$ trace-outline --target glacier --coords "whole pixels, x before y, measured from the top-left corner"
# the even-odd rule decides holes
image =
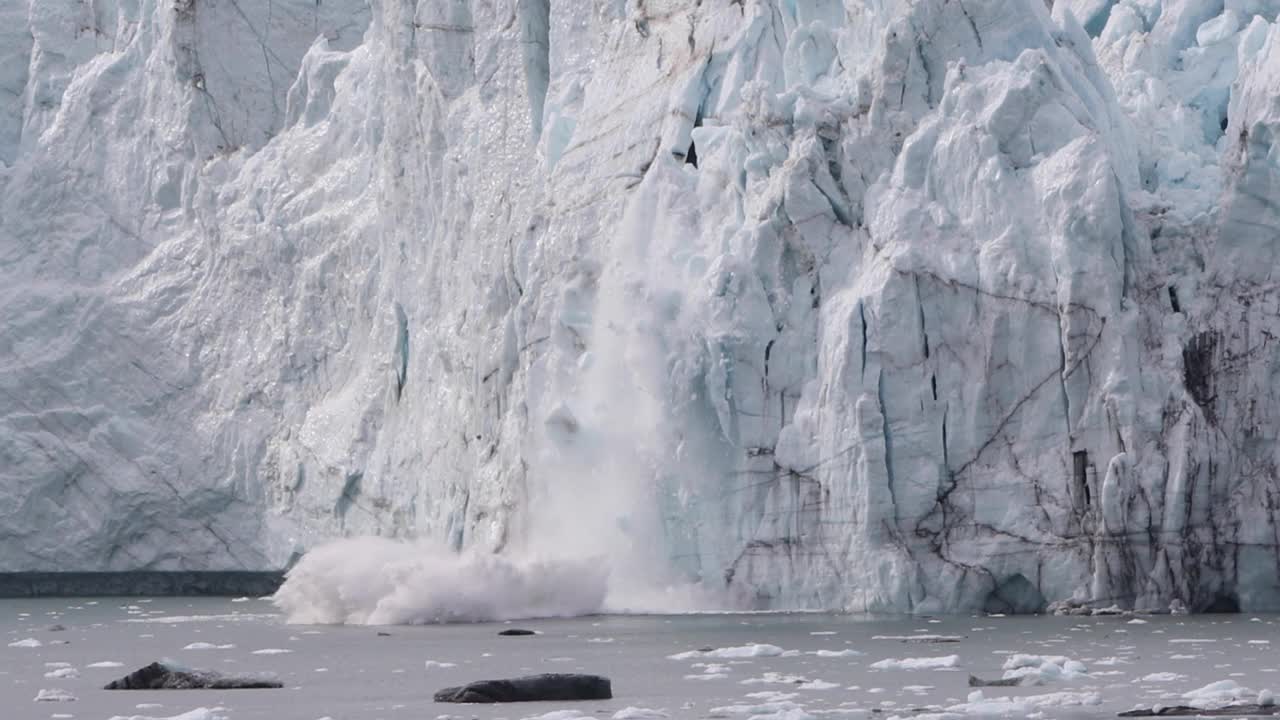
[[[444,569],[546,581],[593,558],[609,570],[611,605],[692,582],[724,607],[931,612],[1034,611],[1061,599],[1100,606],[1279,609],[1280,288],[1273,276],[1280,244],[1280,0],[85,0],[0,0],[0,532],[0,571],[280,569],[296,561],[305,588],[364,587],[373,607],[330,608],[324,618],[419,617],[394,577],[369,578],[367,556],[442,584]],[[368,540],[303,556],[337,537],[403,539],[399,552]],[[590,571],[579,606],[602,592]]]

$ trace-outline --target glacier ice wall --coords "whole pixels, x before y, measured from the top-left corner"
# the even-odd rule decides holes
[[[742,606],[915,610],[1027,609],[1069,597],[1107,605],[1280,608],[1277,460],[1280,299],[1273,276],[1280,233],[1280,1],[1182,0],[398,0],[95,0],[76,4],[0,0],[0,528],[8,539],[2,569],[270,568],[331,536],[420,537],[445,548],[605,557],[615,577],[638,587],[694,579]]]

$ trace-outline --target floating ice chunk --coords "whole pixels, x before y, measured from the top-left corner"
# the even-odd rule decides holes
[[[950,656],[891,659],[884,659],[871,664],[871,668],[881,670],[918,670],[947,669],[957,667],[959,660],[959,655],[948,655]]]
[[[62,668],[57,668],[45,673],[43,677],[54,679],[73,679],[79,677],[79,671],[72,667],[64,667]]]
[[[1141,625],[1148,624],[1149,621],[1138,618],[1133,618],[1127,622],[1127,624],[1134,625]]]
[[[755,691],[757,692],[747,693],[744,697],[769,702],[780,702],[794,699],[800,695],[797,693],[790,693],[779,691]]]
[[[113,716],[108,720],[228,720],[227,715],[221,714],[224,709],[219,707],[213,708],[200,707],[177,715],[165,717],[135,715],[131,716]]]
[[[833,650],[819,649],[821,650],[812,651],[805,653],[819,657],[831,658],[846,657],[850,657],[862,655],[862,653],[853,649]]]
[[[803,710],[803,708],[794,708],[792,709],[782,710],[772,713],[759,714],[751,716],[750,720],[817,720],[817,717]]]
[[[187,650],[218,650],[233,649],[237,646],[233,644],[224,644],[220,645],[206,642],[194,642],[187,645],[182,649]]]
[[[757,684],[792,684],[797,685],[808,682],[808,678],[802,676],[769,671],[758,677],[748,678],[740,681],[740,684],[748,685]]]
[[[1117,616],[1129,614],[1129,611],[1127,611],[1117,605],[1114,604],[1108,607],[1092,609],[1090,613],[1093,616]]]
[[[252,654],[257,655],[272,655],[292,653],[294,650],[278,648],[266,648],[252,651]]]
[[[914,635],[876,635],[871,638],[874,640],[890,640],[908,643],[919,643],[923,644],[938,643],[947,643],[960,642],[964,636],[952,635],[924,634],[916,634]],[[982,628],[975,628],[976,631]]]
[[[742,704],[714,707],[709,711],[707,716],[711,718],[730,718],[740,716],[745,716],[755,720],[815,720],[814,716],[804,711],[804,707],[791,701],[779,701],[752,705]]]
[[[37,702],[67,702],[77,700],[76,696],[65,690],[57,688],[51,689],[41,689],[33,700]]]
[[[428,660],[424,662],[425,669],[446,668],[456,667],[456,663],[432,660]]]
[[[613,720],[660,720],[670,717],[667,713],[660,710],[631,706],[629,706],[616,712],[611,716]]]
[[[839,687],[840,684],[818,679],[819,680],[812,680],[799,685],[799,689],[804,690],[827,690]]]
[[[1027,667],[1037,667],[1046,662],[1059,665],[1063,665],[1071,660],[1067,657],[1058,655],[1043,655],[1019,653],[1015,653],[1007,658],[1001,667],[1006,670],[1011,669]]]
[[[525,716],[521,720],[578,720],[592,717],[578,710],[568,709],[564,710],[557,710],[537,715]]]
[[[678,660],[685,660],[699,658],[734,659],[784,656],[785,651],[778,646],[766,644],[750,644],[748,645],[718,648],[706,651],[697,650],[684,652],[668,656],[669,659]]]
[[[116,668],[123,667],[123,663],[116,661],[99,661],[86,665],[86,668]]]
[[[1274,706],[1275,702],[1274,694],[1269,690],[1265,689],[1260,691],[1256,702],[1259,706],[1266,707]]]
[[[1198,709],[1216,709],[1257,697],[1255,691],[1241,685],[1234,680],[1227,679],[1210,683],[1200,688],[1185,693],[1181,696],[1187,700],[1189,705]]]
[[[27,638],[25,639],[9,643],[7,647],[18,648],[37,648],[43,646],[42,642],[34,638]]]
[[[253,622],[277,619],[277,615],[269,613],[233,613],[229,614],[197,615],[177,615],[171,616],[165,615],[143,618],[133,618],[123,621],[129,623],[162,624],[196,623],[207,622]],[[151,637],[148,635],[142,635],[139,637]]]
[[[1172,682],[1184,679],[1186,676],[1177,673],[1169,672],[1158,672],[1151,673],[1133,681],[1136,682]]]
[[[1038,685],[1063,680],[1073,680],[1087,676],[1087,669],[1084,664],[1063,656],[1016,654],[1006,659],[1003,665],[1005,679],[1019,679],[1021,685]]]
[[[991,716],[998,715],[1027,715],[1041,708],[1090,706],[1101,704],[1101,697],[1095,692],[1061,692],[1021,697],[1000,697],[988,698],[980,690],[969,694],[967,702],[945,708],[948,713]]]

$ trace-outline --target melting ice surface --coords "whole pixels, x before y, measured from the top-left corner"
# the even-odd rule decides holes
[[[520,621],[538,635],[519,638],[499,637],[505,623],[439,624],[375,629],[363,626],[288,624],[266,598],[247,601],[165,599],[143,602],[104,600],[0,601],[0,695],[0,706],[21,718],[64,713],[83,718],[219,717],[228,720],[461,717],[518,720],[537,717],[656,718],[658,712],[676,720],[788,720],[871,715],[958,720],[981,717],[1099,718],[1138,706],[1190,704],[1208,708],[1271,697],[1280,683],[1268,646],[1280,643],[1280,619],[1274,616],[1150,617],[1146,624],[1130,625],[1124,617],[875,617],[822,614],[710,614],[671,616],[604,616]],[[613,701],[460,708],[431,702],[434,690],[476,679],[555,671],[601,673],[612,679],[616,697]],[[181,665],[238,674],[273,673],[287,685],[283,691],[117,692],[101,690],[106,682],[162,657]],[[1033,685],[969,688],[969,675],[991,680],[1037,667]],[[913,642],[914,638],[942,635],[959,640],[945,643]],[[50,640],[39,645],[8,645],[27,636]],[[57,633],[46,629],[53,621],[67,628]],[[258,654],[261,649],[290,650],[286,653]]]

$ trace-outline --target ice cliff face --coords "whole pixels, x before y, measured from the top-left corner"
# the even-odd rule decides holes
[[[7,569],[274,568],[326,536],[423,536],[449,546],[605,557],[643,582],[692,577],[741,604],[915,611],[1026,610],[1069,597],[1110,605],[1279,608],[1280,287],[1274,277],[1280,250],[1280,1],[1268,0],[814,0],[382,0],[91,0],[79,3],[0,0],[0,517]]]

